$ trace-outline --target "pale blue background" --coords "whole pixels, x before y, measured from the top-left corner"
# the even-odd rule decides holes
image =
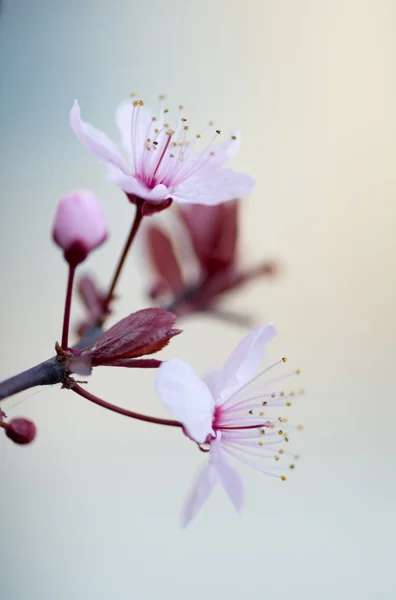
[[[395,548],[394,420],[395,297],[396,5],[392,0],[287,0],[115,1],[5,0],[0,24],[1,316],[1,378],[48,357],[60,332],[66,269],[50,241],[49,227],[57,198],[74,187],[89,186],[102,198],[113,233],[108,245],[89,259],[89,267],[101,270],[103,281],[108,279],[132,214],[121,193],[106,183],[101,166],[78,144],[67,122],[73,98],[79,98],[84,118],[115,136],[113,113],[118,101],[134,90],[155,108],[157,94],[167,92],[170,107],[183,103],[197,129],[213,117],[222,129],[241,128],[243,143],[233,166],[257,177],[257,186],[244,211],[243,230],[246,262],[277,256],[283,263],[282,277],[268,285],[263,282],[230,299],[228,307],[253,312],[263,321],[273,320],[281,331],[268,357],[288,356],[291,365],[303,368],[298,384],[310,391],[289,417],[307,426],[292,442],[303,458],[286,485],[244,468],[247,501],[243,517],[237,519],[220,488],[189,531],[178,530],[181,502],[203,457],[183,436],[105,413],[64,391],[49,388],[35,395],[27,392],[4,403],[9,416],[24,415],[36,420],[40,434],[32,448],[17,448],[0,435],[0,555],[1,597],[5,600],[138,600],[267,597],[275,600],[394,599],[393,567]],[[163,355],[189,359],[200,372],[220,364],[241,336],[241,331],[206,318],[184,321],[185,332]],[[96,372],[89,389],[108,399],[155,414],[163,414],[156,400],[152,374],[103,371]],[[121,281],[120,316],[144,306],[145,278],[141,254],[136,253]]]

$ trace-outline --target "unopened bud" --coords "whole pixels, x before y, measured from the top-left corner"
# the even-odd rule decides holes
[[[34,439],[36,435],[36,428],[35,424],[31,421],[27,419],[23,418],[15,418],[7,423],[5,430],[7,437],[17,444],[23,445],[31,443]]]
[[[55,243],[63,249],[66,261],[73,267],[84,261],[90,252],[106,241],[108,235],[107,222],[102,208],[96,196],[90,190],[80,189],[72,192],[58,202],[54,220],[52,233]]]

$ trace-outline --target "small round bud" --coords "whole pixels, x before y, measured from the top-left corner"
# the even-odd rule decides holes
[[[106,240],[108,235],[107,222],[101,206],[95,195],[89,190],[80,189],[72,192],[58,202],[54,220],[52,233],[55,243],[63,249],[66,261],[73,267],[85,260],[89,253],[100,245]]]
[[[34,439],[36,435],[36,428],[35,424],[31,421],[27,419],[23,418],[15,418],[7,423],[5,430],[7,437],[17,444],[23,445],[31,443]]]

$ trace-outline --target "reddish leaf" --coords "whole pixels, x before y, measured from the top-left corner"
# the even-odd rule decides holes
[[[132,368],[158,368],[163,361],[156,359],[134,359],[124,358],[122,359],[118,359],[114,361],[104,362],[106,363],[101,363],[101,366],[110,366]]]
[[[149,256],[155,270],[161,279],[165,281],[172,292],[176,295],[183,287],[183,282],[180,267],[174,251],[173,246],[169,238],[161,229],[151,224],[147,229],[147,235]]]
[[[93,366],[124,358],[133,358],[156,352],[162,348],[169,342],[170,338],[182,332],[172,328],[176,318],[174,314],[164,310],[155,308],[148,308],[136,312],[121,320],[102,335],[91,349]]]
[[[231,201],[215,206],[192,205],[179,208],[179,213],[189,232],[194,249],[201,266],[205,271],[212,272],[228,267],[235,259],[238,232],[237,213],[238,201]]]

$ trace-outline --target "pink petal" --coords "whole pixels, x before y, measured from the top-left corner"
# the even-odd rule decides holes
[[[225,457],[221,449],[221,433],[219,432],[216,439],[211,442],[210,451],[211,460],[220,481],[225,491],[232,503],[236,511],[240,513],[243,503],[243,483],[241,477],[235,468],[231,467]]]
[[[177,421],[182,422],[188,435],[198,443],[204,443],[209,434],[214,435],[212,424],[214,409],[214,399],[204,381],[200,378],[189,364],[179,359],[172,359],[162,363],[156,374],[156,388],[160,400]]]
[[[84,145],[95,155],[107,164],[114,165],[126,173],[131,171],[118,149],[115,143],[110,140],[104,133],[98,130],[91,125],[86,123],[81,120],[79,103],[76,100],[70,112],[70,122],[73,130],[80,141]]]
[[[230,200],[250,195],[255,183],[254,179],[246,174],[223,168],[218,169],[214,168],[209,168],[194,176],[188,179],[177,187],[174,194],[171,194],[174,200],[181,203],[186,203],[210,205],[215,205]]]
[[[193,486],[188,495],[183,508],[181,519],[181,526],[186,527],[198,513],[209,496],[215,485],[217,480],[217,475],[214,466],[210,463],[206,464],[198,474],[193,485]]]
[[[149,188],[138,179],[132,175],[128,175],[122,172],[120,169],[109,166],[107,170],[108,176],[111,181],[117,185],[127,193],[144,200],[157,201],[161,201],[169,197],[168,189],[165,185],[160,184],[151,189]]]
[[[236,154],[239,148],[240,142],[240,134],[238,131],[234,131],[229,135],[228,139],[221,144],[214,147],[214,153],[210,160],[210,167],[216,166],[221,167]]]
[[[217,395],[221,396],[220,403],[226,399],[232,393],[242,385],[250,380],[256,375],[263,360],[266,346],[268,342],[275,338],[276,332],[274,325],[270,324],[258,328],[249,333],[238,345],[232,353],[221,370],[217,373]]]

